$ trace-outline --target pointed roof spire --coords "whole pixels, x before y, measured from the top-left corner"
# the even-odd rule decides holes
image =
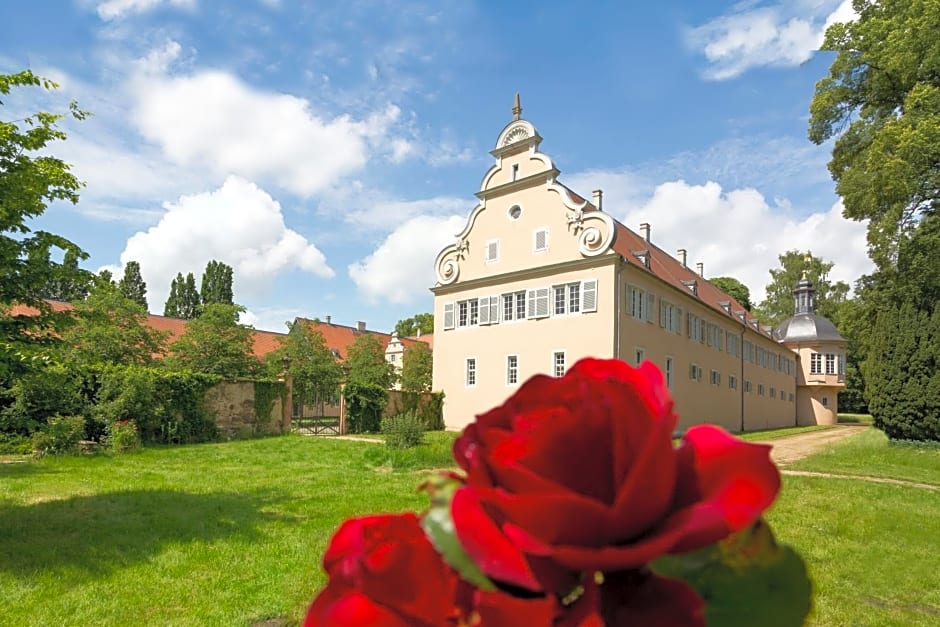
[[[519,120],[521,115],[522,109],[520,101],[520,96],[518,92],[516,92],[514,100],[514,104],[512,110],[513,116],[513,120]]]

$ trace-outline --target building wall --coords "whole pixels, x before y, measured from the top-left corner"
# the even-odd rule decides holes
[[[837,423],[838,405],[838,393],[845,388],[845,375],[844,371],[846,346],[845,342],[811,342],[797,344],[791,347],[799,356],[799,365],[797,379],[801,401],[798,407],[798,420],[800,425],[825,424],[833,424]],[[836,373],[827,374],[827,355],[835,355]],[[812,373],[813,354],[818,354],[821,372]]]

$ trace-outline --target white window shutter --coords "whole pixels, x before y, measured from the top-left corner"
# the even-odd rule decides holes
[[[490,323],[489,297],[484,297],[479,299],[479,325],[486,325]]]
[[[548,246],[548,228],[543,228],[535,231],[534,236],[534,248],[535,252],[547,250]]]
[[[491,296],[489,300],[489,306],[490,312],[489,316],[490,324],[498,324],[500,319],[500,296]]]
[[[549,303],[550,297],[550,288],[536,288],[536,306],[535,317],[547,317],[550,313]]]
[[[589,280],[583,282],[581,287],[582,295],[581,309],[583,313],[590,312],[596,312],[597,308],[597,279]]]
[[[665,301],[660,300],[659,313],[659,323],[660,327],[666,327],[666,310]]]
[[[527,318],[536,318],[536,296],[537,290],[533,289],[529,289],[527,292]]]
[[[455,307],[454,303],[444,303],[444,329],[447,330],[455,328]]]
[[[655,298],[654,294],[650,292],[645,292],[646,306],[646,320],[651,323],[654,319],[654,312]]]
[[[486,245],[486,262],[494,262],[498,261],[499,253],[499,240],[489,240]]]

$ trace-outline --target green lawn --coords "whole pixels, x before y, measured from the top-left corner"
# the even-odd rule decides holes
[[[318,563],[329,537],[341,519],[358,514],[421,509],[427,500],[414,490],[427,468],[451,464],[449,450],[456,433],[432,433],[417,451],[391,452],[380,444],[295,436],[216,444],[151,449],[120,457],[72,457],[0,466],[0,625],[76,624],[247,625],[267,619],[299,620],[312,596],[325,582]],[[782,541],[795,545],[806,558],[817,588],[815,625],[931,625],[940,623],[940,580],[933,557],[940,552],[940,538],[930,521],[940,520],[940,492],[851,480],[785,476],[783,494],[768,516]],[[834,471],[833,459],[856,456],[868,474],[905,477],[940,484],[939,451],[891,447],[866,433],[853,437],[830,453],[800,462],[800,467],[821,459],[821,470]],[[862,438],[872,441],[854,453],[839,453]]]
[[[756,441],[771,440],[809,432],[832,429],[834,426],[826,425],[806,425],[808,426],[789,427],[778,429],[771,429],[747,432],[742,434],[735,434],[742,439],[749,441]]]

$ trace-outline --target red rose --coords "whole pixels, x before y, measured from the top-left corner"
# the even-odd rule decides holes
[[[457,579],[453,572],[442,560],[427,538],[414,514],[380,515],[348,520],[336,532],[323,558],[323,565],[330,578],[329,585],[314,599],[303,624],[308,627],[321,625],[340,626],[348,625],[417,626],[439,626],[447,623],[454,611],[454,596]]]
[[[452,513],[459,541],[476,564],[494,580],[535,591],[569,592],[576,572],[617,571],[639,568],[665,553],[686,551],[708,545],[754,522],[774,499],[780,487],[779,473],[769,458],[769,447],[745,443],[710,425],[690,428],[678,450],[671,443],[676,417],[660,370],[648,362],[635,369],[620,360],[584,359],[560,379],[540,375],[528,380],[504,405],[477,417],[454,444],[454,457],[466,473],[466,484],[453,496]]]

